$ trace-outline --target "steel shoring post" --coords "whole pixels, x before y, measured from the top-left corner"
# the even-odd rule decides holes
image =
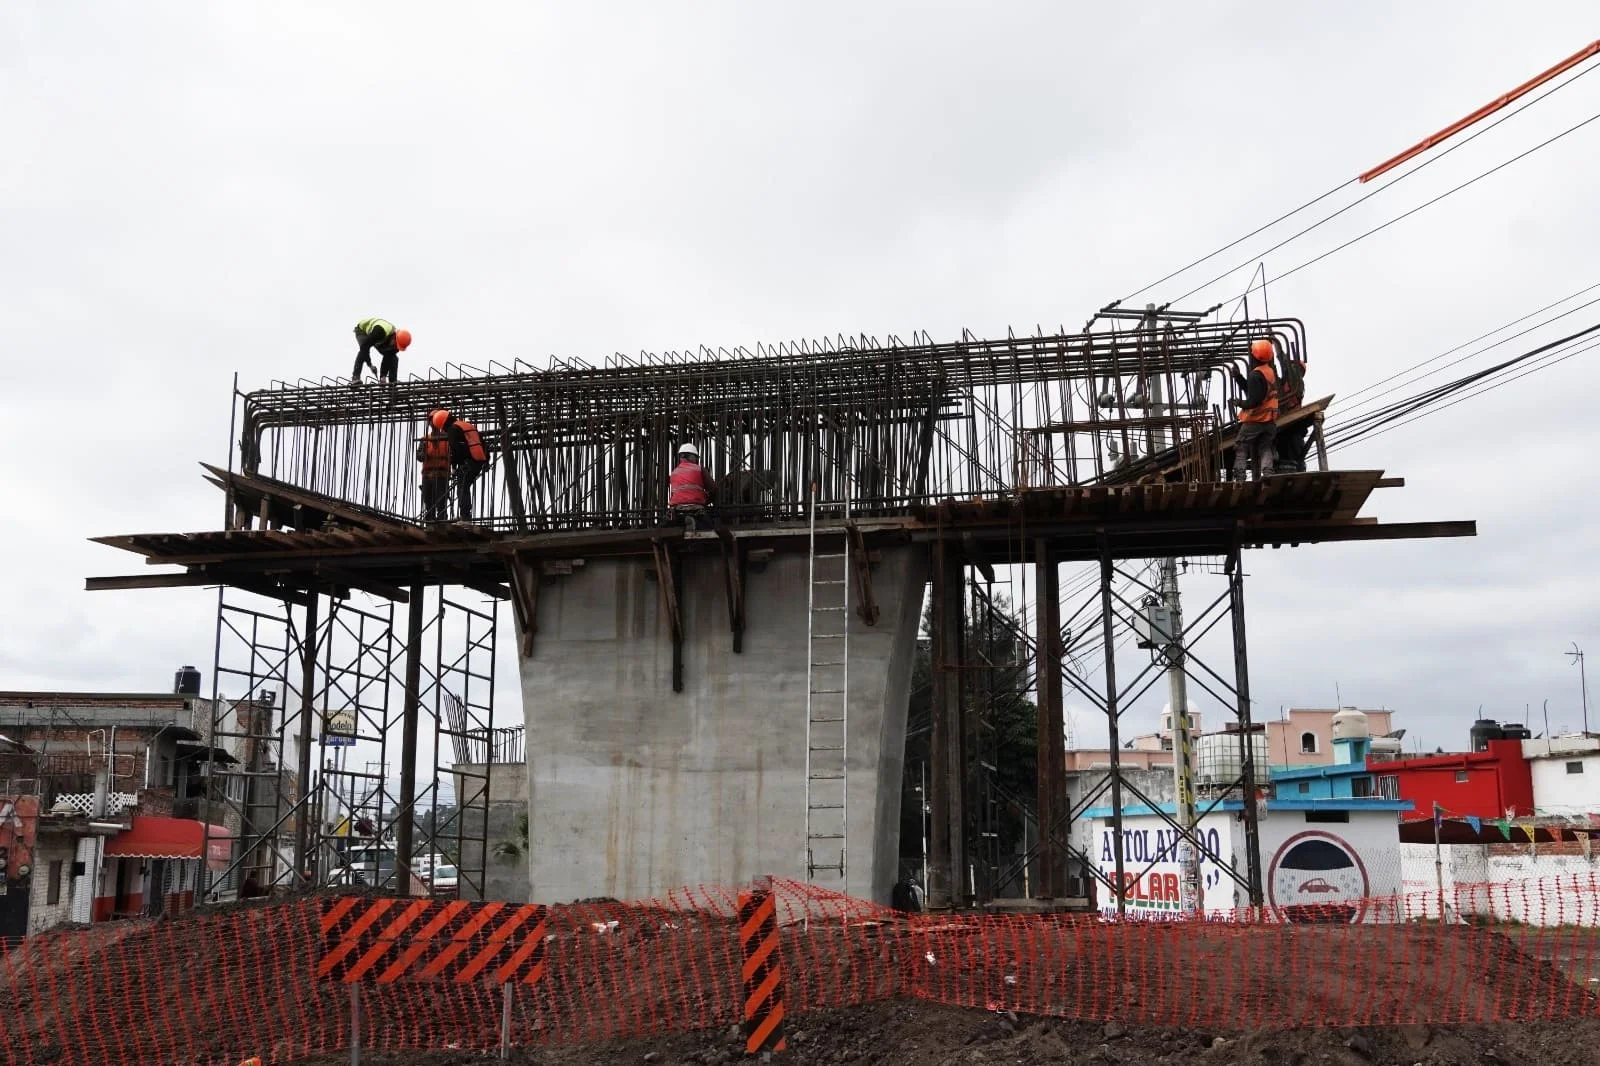
[[[1236,676],[1237,710],[1241,751],[1241,787],[1244,806],[1243,812],[1250,904],[1256,908],[1263,906],[1261,857],[1252,738],[1252,715],[1250,703],[1243,591],[1243,571],[1239,550],[1236,546],[1231,552],[1229,576]]]
[[[1104,667],[1106,687],[1105,709],[1107,717],[1112,805],[1111,819],[1115,876],[1114,895],[1119,916],[1126,914],[1126,887],[1123,839],[1123,800],[1120,770],[1120,742],[1118,726],[1119,715],[1116,676],[1112,599],[1113,566],[1108,547],[1102,535],[1101,552],[1101,585],[1103,638],[1105,648]]]
[[[302,801],[309,795],[308,786],[311,776],[312,719],[315,711],[316,671],[317,663],[320,595],[313,587],[305,611],[305,621],[301,652],[302,656],[301,713],[297,758],[297,790]],[[294,855],[294,876],[297,887],[308,887],[311,880],[307,865],[311,826],[309,809],[296,820]]]
[[[397,877],[404,869],[407,879],[404,890],[409,894],[412,854],[418,732],[420,709],[419,688],[420,684],[422,635],[426,586],[413,585],[409,604],[402,727],[400,777],[395,826]]]
[[[1042,537],[1036,542],[1037,596],[1035,656],[1039,705],[1037,728],[1037,803],[1038,821],[1041,826],[1053,825],[1057,819],[1061,800],[1064,796],[1064,717],[1059,629],[1059,579],[1057,565],[1049,556],[1048,541]],[[1053,899],[1064,894],[1066,869],[1064,859],[1053,833],[1040,833],[1042,847],[1038,896]]]

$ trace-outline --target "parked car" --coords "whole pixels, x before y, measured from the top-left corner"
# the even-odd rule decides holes
[[[433,895],[453,897],[457,894],[458,884],[458,872],[455,865],[434,865],[430,880],[430,887]]]

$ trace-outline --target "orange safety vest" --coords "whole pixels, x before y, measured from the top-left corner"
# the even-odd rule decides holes
[[[420,441],[422,472],[423,477],[448,477],[450,472],[450,445],[447,437],[435,434],[431,434]]]
[[[1252,372],[1261,373],[1265,379],[1266,387],[1265,398],[1259,406],[1240,410],[1239,421],[1243,423],[1275,423],[1278,416],[1279,403],[1276,371],[1269,362],[1261,362],[1252,367]]]
[[[670,474],[668,506],[697,505],[703,506],[709,502],[707,487],[707,478],[702,467],[697,464],[685,461],[679,463]]]
[[[470,456],[474,460],[480,462],[487,462],[487,452],[480,435],[475,425],[458,418],[454,423],[461,431]]]

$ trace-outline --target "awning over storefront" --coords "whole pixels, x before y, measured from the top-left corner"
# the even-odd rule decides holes
[[[196,820],[149,816],[134,816],[131,828],[108,840],[104,850],[105,857],[199,859],[204,851],[207,865],[213,869],[224,869],[231,858],[233,842],[230,831],[223,827],[211,826]]]

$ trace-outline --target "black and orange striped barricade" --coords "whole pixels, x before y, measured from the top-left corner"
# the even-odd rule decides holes
[[[770,879],[763,878],[755,881],[750,892],[738,896],[738,922],[743,961],[743,1013],[746,1055],[784,1051],[787,1045],[783,1032],[784,1008],[784,990],[775,897],[772,892]]]
[[[509,1050],[509,1005],[512,986],[536,984],[545,974],[546,906],[436,899],[338,897],[323,900],[321,912],[322,953],[315,968],[317,979],[345,984],[351,989],[351,1032],[352,1064],[360,1061],[359,987],[363,984],[391,984],[402,980],[502,984],[508,993],[501,1026],[502,1058]]]

